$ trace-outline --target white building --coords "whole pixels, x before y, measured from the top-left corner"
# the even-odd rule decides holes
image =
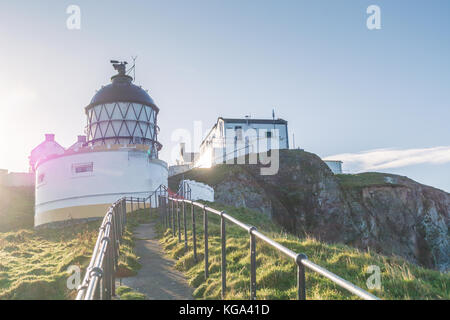
[[[59,143],[55,141],[55,134],[45,134],[45,140],[33,149],[32,150],[29,157],[29,172],[35,172],[35,166],[38,160],[43,158],[49,156],[57,154],[61,155],[66,151]]]
[[[184,183],[188,185],[190,190],[189,193],[189,199],[195,201],[199,200],[203,200],[207,201],[214,202],[214,189],[210,186],[206,184],[193,180],[181,180],[179,186],[181,189]]]
[[[248,117],[244,119],[235,119],[219,117],[217,121],[201,144],[199,149],[199,153],[194,160],[194,167],[210,167],[216,164],[228,162],[227,160],[234,159],[250,153],[258,153],[265,152],[271,149],[289,149],[287,121],[280,119],[252,119]]]
[[[168,172],[167,163],[158,159],[158,153],[162,146],[157,140],[159,130],[157,123],[158,108],[147,92],[132,83],[133,79],[125,73],[125,63],[115,63],[114,67],[119,73],[111,78],[112,83],[101,88],[92,99],[90,104],[85,108],[87,119],[86,131],[87,137],[79,136],[77,142],[65,151],[43,155],[36,160],[34,165],[36,173],[35,226],[64,221],[103,217],[111,203],[123,196],[145,197],[162,184],[167,185]]]

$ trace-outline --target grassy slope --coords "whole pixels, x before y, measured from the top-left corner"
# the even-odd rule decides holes
[[[98,233],[99,221],[57,229],[45,229],[37,230],[31,229],[29,219],[10,219],[11,224],[2,223],[3,228],[14,230],[23,227],[20,230],[0,233],[0,299],[70,299],[75,297],[75,290],[69,291],[66,286],[67,276],[66,269],[71,265],[79,265],[82,269],[83,276],[91,255]],[[134,275],[139,267],[138,259],[134,252],[134,240],[132,236],[132,230],[140,220],[135,215],[131,215],[124,235],[119,264],[118,276],[127,276]],[[31,209],[31,214],[24,209],[28,205],[18,203],[5,205],[4,200],[2,208],[8,208],[10,215],[16,217],[33,217]],[[30,203],[30,197],[20,196],[21,190],[16,190],[15,199]]]
[[[6,187],[0,185],[0,232],[4,232],[8,231],[17,230],[21,228],[32,228],[34,224],[34,187]]]
[[[298,239],[282,233],[266,216],[246,209],[229,207],[214,203],[210,206],[221,210],[225,210],[233,216],[251,225],[257,226],[260,230],[296,252],[304,252],[310,260],[367,290],[366,282],[369,274],[364,273],[369,265],[380,266],[382,290],[368,290],[384,299],[450,299],[450,276],[410,264],[399,258],[390,258],[370,252],[364,252],[342,245],[328,245],[312,239]],[[209,221],[210,246],[209,246],[210,278],[205,282],[203,256],[204,252],[202,230],[201,215],[198,211],[198,262],[194,262],[192,250],[192,234],[189,234],[189,253],[184,253],[184,243],[178,243],[177,238],[172,238],[170,230],[159,229],[161,241],[168,255],[177,259],[176,268],[184,272],[195,289],[194,296],[199,299],[219,299],[221,284],[220,267],[221,255],[219,219],[211,214]],[[257,244],[257,299],[296,299],[296,268],[294,263],[260,241]],[[249,299],[249,270],[250,262],[248,234],[229,223],[227,223],[227,299]],[[307,299],[351,299],[355,298],[326,279],[312,272],[307,272]]]
[[[189,179],[205,183],[211,186],[214,186],[224,180],[227,175],[239,173],[241,169],[243,170],[241,166],[237,165],[231,165],[221,164],[211,168],[196,168],[189,171],[184,174],[185,179]],[[169,187],[174,191],[178,191],[179,184],[183,177],[183,173],[169,177]]]

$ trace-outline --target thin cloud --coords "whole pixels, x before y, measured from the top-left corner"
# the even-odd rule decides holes
[[[420,164],[439,164],[450,163],[450,146],[439,146],[437,147],[414,149],[395,149],[391,148],[387,149],[377,149],[365,151],[357,153],[350,153],[338,154],[326,157],[325,159],[340,160],[344,162],[344,167],[354,172],[373,171],[385,169],[397,168]]]

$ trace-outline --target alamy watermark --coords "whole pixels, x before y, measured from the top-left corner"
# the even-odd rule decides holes
[[[381,29],[381,10],[379,6],[375,5],[371,5],[367,8],[366,13],[370,15],[367,19],[366,24],[367,28],[370,30],[377,30]]]
[[[73,290],[78,289],[81,283],[81,270],[79,266],[75,265],[70,265],[66,272],[69,274],[69,277],[67,278],[66,285],[69,290]]]
[[[371,274],[368,278],[366,282],[367,287],[368,289],[381,290],[381,271],[379,266],[375,265],[371,265],[367,267],[366,272],[366,273]]]
[[[66,13],[70,15],[69,16],[66,21],[66,26],[68,30],[80,30],[81,28],[81,10],[79,6],[77,5],[69,5],[66,10]]]
[[[81,11],[80,6],[72,4],[66,8],[66,12],[69,16],[67,18],[66,22],[66,26],[68,30],[81,30]],[[366,12],[369,15],[366,21],[366,25],[369,30],[381,30],[381,8],[377,5],[371,5],[367,7]]]

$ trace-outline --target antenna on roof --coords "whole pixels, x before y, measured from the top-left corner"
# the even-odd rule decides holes
[[[135,56],[133,57],[132,55],[133,64],[132,66],[127,72],[128,75],[132,70],[133,72],[133,81],[135,81],[135,74],[136,64],[135,62],[137,58],[137,56]]]
[[[272,112],[273,124],[275,130],[275,113],[274,109],[272,109]]]

